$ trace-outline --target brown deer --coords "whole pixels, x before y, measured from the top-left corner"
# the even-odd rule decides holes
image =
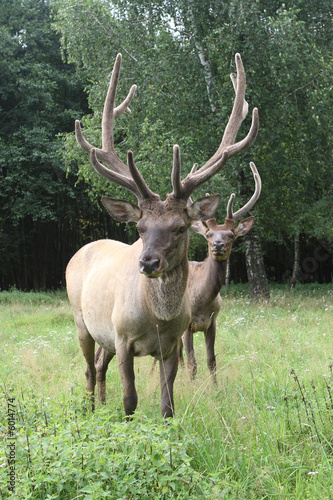
[[[205,261],[201,262],[189,261],[189,278],[188,285],[191,307],[191,321],[182,338],[187,358],[187,365],[191,379],[195,377],[197,369],[193,343],[193,334],[200,331],[204,332],[205,337],[207,364],[214,382],[216,382],[216,359],[214,350],[216,330],[216,319],[222,305],[220,291],[225,281],[226,267],[234,242],[238,237],[243,236],[252,228],[255,217],[251,216],[239,223],[237,227],[234,227],[236,221],[242,217],[253,207],[260,195],[261,189],[261,180],[255,165],[251,161],[250,165],[255,181],[255,191],[249,202],[233,214],[234,193],[230,197],[227,207],[227,214],[223,224],[217,224],[215,218],[205,221],[195,221],[191,226],[193,230],[205,237],[208,243],[208,255]],[[181,345],[180,350],[180,362],[184,364]]]
[[[91,163],[97,172],[111,181],[126,188],[137,196],[138,206],[126,201],[102,197],[102,203],[115,220],[126,222],[136,221],[140,237],[132,246],[111,240],[100,240],[84,246],[71,258],[66,271],[67,292],[72,305],[80,343],[86,362],[87,389],[91,394],[92,405],[94,405],[94,390],[97,380],[99,401],[105,402],[105,382],[108,363],[116,355],[118,366],[123,387],[125,415],[130,416],[135,411],[137,404],[137,393],[135,387],[134,356],[152,355],[160,361],[161,414],[170,418],[174,414],[173,386],[178,366],[178,342],[190,323],[190,300],[187,288],[188,272],[188,229],[195,220],[206,220],[212,218],[220,200],[220,195],[201,198],[193,203],[189,201],[190,195],[224,167],[228,159],[250,146],[256,138],[259,122],[257,109],[253,110],[251,127],[246,137],[235,143],[238,130],[247,113],[248,106],[245,100],[245,74],[240,55],[235,56],[237,75],[231,75],[235,91],[234,105],[220,145],[215,154],[200,168],[181,179],[179,146],[174,146],[171,178],[173,190],[164,201],[149,188],[135,165],[131,150],[127,155],[127,165],[120,160],[115,151],[113,133],[113,120],[123,112],[130,112],[128,106],[137,87],[132,87],[127,97],[118,107],[114,107],[122,55],[117,55],[104,107],[102,121],[102,149],[95,148],[84,139],[79,122],[76,120],[76,137],[79,144],[90,155]],[[94,359],[95,341],[100,347]]]

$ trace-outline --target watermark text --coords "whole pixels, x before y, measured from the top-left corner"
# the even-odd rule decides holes
[[[7,411],[8,431],[7,450],[8,478],[8,488],[10,492],[15,492],[16,486],[16,411],[15,398],[7,398]]]

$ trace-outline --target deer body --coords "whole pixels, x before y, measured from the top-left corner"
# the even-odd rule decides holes
[[[255,182],[255,191],[250,201],[234,214],[232,210],[234,194],[230,197],[227,209],[227,217],[222,225],[217,224],[215,219],[208,220],[204,223],[196,220],[192,225],[193,230],[205,237],[208,243],[208,257],[202,262],[189,261],[189,281],[188,285],[191,305],[191,321],[182,338],[183,343],[187,357],[187,365],[192,379],[194,378],[197,370],[193,341],[193,334],[200,331],[204,332],[206,348],[207,365],[212,376],[213,381],[216,382],[216,359],[214,350],[216,333],[216,320],[222,305],[220,291],[225,281],[227,263],[235,239],[246,234],[253,227],[254,217],[252,216],[244,220],[234,229],[234,224],[241,216],[252,208],[260,195],[261,189],[261,180],[255,165],[251,162],[251,168]],[[180,360],[183,365],[182,347],[180,347]]]
[[[189,283],[188,284],[190,294],[191,312],[192,310],[190,327],[193,333],[198,332],[206,332],[214,321],[221,308],[222,302],[220,295],[220,291],[225,279],[226,263],[216,261],[208,257],[204,262],[198,262],[190,261]]]
[[[220,296],[220,291],[225,280],[226,266],[226,261],[217,261],[208,256],[203,262],[189,261],[189,280],[188,285],[190,294],[191,312],[192,310],[190,326],[193,332],[206,331],[211,324],[214,318],[221,308],[222,300]]]
[[[182,331],[182,326],[186,328],[190,318],[190,300],[186,289],[187,275],[187,261],[183,262],[173,270],[156,279],[150,279],[140,273],[138,263],[142,248],[141,239],[130,246],[111,240],[102,240],[88,244],[80,249],[70,262],[67,269],[66,278],[69,285],[69,297],[75,316],[79,318],[95,341],[105,349],[115,354],[116,337],[122,337],[133,351],[135,356],[153,355],[159,358],[166,356],[172,351]],[[174,335],[165,340],[165,333],[171,327]],[[77,268],[85,270],[78,281]],[[91,302],[91,296],[97,297]]]
[[[208,256],[206,260],[201,262],[190,261],[189,274],[189,281],[188,285],[190,294],[191,312],[191,321],[189,327],[193,333],[200,331],[206,332],[211,325],[215,323],[217,314],[220,310],[222,304],[222,300],[220,296],[220,291],[225,280],[226,262],[220,262],[214,260]]]
[[[116,357],[123,388],[125,413],[128,417],[135,411],[137,404],[137,395],[135,387],[134,356],[151,355],[160,360],[161,412],[164,417],[171,417],[174,411],[173,396],[173,385],[178,366],[178,347],[180,338],[190,323],[191,313],[190,295],[187,286],[189,269],[188,256],[188,229],[196,221],[204,221],[212,218],[220,201],[220,195],[208,196],[192,202],[190,194],[224,167],[228,159],[252,144],[257,134],[259,123],[257,109],[253,112],[251,128],[247,136],[239,142],[235,142],[237,132],[247,113],[247,104],[245,100],[245,73],[239,54],[236,55],[237,76],[231,76],[236,95],[233,109],[218,151],[201,168],[181,179],[179,146],[174,145],[173,164],[171,176],[173,191],[162,201],[159,195],[150,190],[136,166],[131,151],[127,152],[127,164],[123,163],[117,155],[114,147],[113,120],[123,112],[130,112],[128,105],[134,95],[136,85],[132,87],[127,97],[118,107],[114,106],[122,56],[118,54],[113,70],[103,112],[102,125],[102,149],[95,148],[84,139],[79,121],[75,123],[77,140],[82,149],[89,153],[91,162],[95,170],[110,181],[126,188],[136,196],[139,205],[102,196],[102,203],[112,217],[121,222],[136,222],[140,239],[131,246],[111,240],[101,240],[87,245],[78,251],[69,263],[66,272],[67,292],[72,305],[81,348],[86,360],[87,389],[94,405],[94,390],[97,383],[99,401],[105,402],[105,384],[108,365],[112,358]],[[95,357],[95,342],[100,344]]]
[[[96,341],[107,353],[109,360],[116,354],[120,371],[127,367],[123,360],[140,356],[151,355],[164,362],[164,370],[167,375],[168,384],[162,383],[165,388],[162,397],[162,415],[171,416],[173,404],[171,383],[177,371],[177,348],[179,339],[190,320],[190,302],[187,288],[188,270],[188,231],[177,232],[177,228],[189,227],[192,211],[183,204],[183,208],[175,216],[175,210],[170,212],[171,199],[164,203],[158,199],[142,219],[146,222],[153,217],[155,224],[149,223],[148,241],[138,240],[132,246],[111,240],[100,240],[89,244],[80,249],[69,262],[66,272],[66,279],[69,299],[72,305],[81,346],[87,361],[88,368],[86,374],[90,393],[94,389],[97,358],[95,359],[93,346]],[[199,204],[208,208],[208,213],[214,212],[220,199],[213,196],[210,200],[203,199]],[[126,412],[129,416],[134,411],[137,399],[125,395],[124,403]],[[134,394],[134,380],[126,370],[123,374],[125,394],[129,379],[132,383],[128,393]],[[107,366],[103,361],[97,371],[97,382],[104,382]],[[140,270],[139,262],[148,262],[148,270],[144,275]],[[159,260],[159,268],[153,270],[149,268],[150,261]],[[101,400],[105,400],[105,389],[103,384],[98,393]],[[110,211],[115,209],[111,200],[104,201]],[[169,357],[172,361],[169,372],[166,368]],[[154,279],[146,275],[158,275]]]
[[[191,311],[191,320],[189,325],[182,336],[182,340],[187,357],[187,367],[193,380],[197,370],[197,366],[194,352],[193,337],[194,333],[204,331],[207,357],[207,364],[214,381],[216,381],[216,360],[214,351],[214,347],[216,331],[216,322],[218,314],[222,306],[222,300],[220,295],[220,291],[225,279],[226,266],[226,262],[218,262],[208,257],[204,262],[200,262],[190,261],[189,284]],[[182,347],[180,350],[180,360],[183,365]]]

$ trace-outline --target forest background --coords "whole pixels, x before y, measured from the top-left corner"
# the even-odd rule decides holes
[[[118,96],[120,102],[134,82],[139,86],[131,106],[132,114],[118,118],[115,129],[118,154],[124,159],[128,149],[133,150],[136,163],[151,188],[163,197],[169,191],[173,143],[180,144],[184,176],[195,162],[202,164],[214,153],[220,142],[233,102],[233,91],[229,76],[234,70],[234,54],[241,53],[247,76],[247,98],[250,110],[259,107],[260,129],[256,142],[248,151],[231,160],[223,172],[194,194],[221,193],[222,201],[216,218],[224,221],[227,199],[235,191],[238,207],[251,196],[254,187],[248,162],[255,162],[262,178],[263,190],[254,210],[257,223],[244,242],[236,245],[231,258],[231,280],[242,283],[253,270],[261,289],[253,292],[267,293],[267,282],[331,282],[333,273],[333,162],[332,155],[333,63],[333,28],[331,2],[322,0],[280,2],[275,0],[179,0],[130,0],[1,0],[0,34],[0,289],[54,289],[64,286],[64,271],[70,257],[86,242],[106,237],[132,242],[136,237],[135,227],[116,223],[102,210],[99,200],[102,193],[131,200],[131,195],[101,178],[93,171],[88,158],[75,143],[74,120],[81,119],[88,140],[97,147],[101,143],[100,125],[103,104],[115,56],[120,51],[124,56]],[[191,236],[190,259],[203,260],[206,254],[206,242],[193,232]],[[248,128],[250,115],[240,133]]]

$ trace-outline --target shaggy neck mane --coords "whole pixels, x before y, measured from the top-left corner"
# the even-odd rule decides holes
[[[166,321],[171,320],[180,314],[187,285],[188,273],[188,262],[187,255],[181,263],[170,271],[165,273],[161,277],[154,279],[146,278],[144,281],[145,295],[153,313],[155,314],[158,319]]]

